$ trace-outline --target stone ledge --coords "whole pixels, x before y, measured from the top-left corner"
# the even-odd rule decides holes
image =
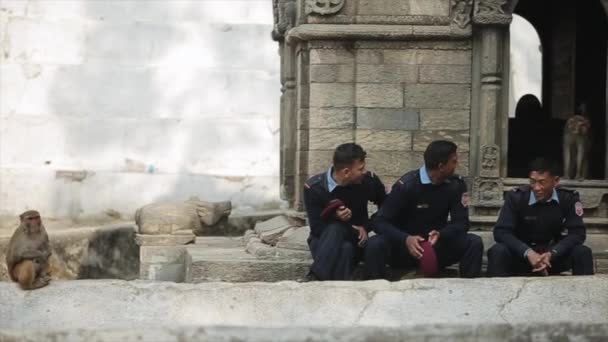
[[[587,325],[608,324],[608,276],[534,278],[438,279],[416,279],[390,283],[386,281],[298,283],[294,282],[233,284],[221,283],[181,284],[137,281],[101,280],[57,281],[42,289],[26,292],[9,283],[0,283],[0,332],[28,331],[33,327],[38,331],[85,329],[142,329],[146,327],[179,329],[183,327],[235,326],[255,328],[262,327],[288,328],[298,326],[324,328],[347,327],[368,327],[405,328],[456,324],[466,326],[494,326],[523,324],[538,325],[547,324],[553,327],[547,331],[558,329],[564,322]]]
[[[403,25],[364,25],[356,24],[352,25],[322,24],[303,24],[289,31],[287,37],[287,42],[292,44],[298,41],[329,40],[404,40],[423,39],[462,40],[469,38],[472,34],[471,28],[462,29],[452,26],[425,26]]]
[[[185,327],[170,328],[152,327],[128,329],[94,329],[34,331],[25,332],[19,331],[0,331],[0,340],[8,342],[54,342],[63,340],[77,342],[81,341],[86,342],[94,340],[100,342],[129,341],[197,342],[202,341],[303,342],[322,342],[329,341],[360,342],[377,341],[396,342],[405,341],[418,342],[435,341],[458,342],[539,341],[599,341],[608,339],[608,324],[576,324],[566,323],[525,324],[503,324],[453,325],[447,324],[412,326],[396,328],[378,327],[242,327],[235,326]]]

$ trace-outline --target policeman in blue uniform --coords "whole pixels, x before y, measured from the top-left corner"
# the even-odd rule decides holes
[[[468,196],[466,184],[461,177],[454,175],[458,162],[457,146],[453,142],[441,140],[431,142],[424,154],[425,164],[419,169],[408,172],[395,183],[385,202],[373,219],[372,224],[377,235],[370,239],[366,252],[365,263],[368,276],[373,279],[385,277],[385,264],[397,267],[407,267],[416,266],[424,251],[419,242],[427,240],[434,249],[439,269],[460,262],[460,276],[471,278],[480,276],[483,251],[483,243],[479,236],[468,233],[469,226],[468,207]]]
[[[505,202],[500,212],[499,218],[494,230],[495,245],[488,250],[488,277],[501,277],[534,273],[545,275],[556,274],[571,269],[574,275],[593,275],[592,250],[583,244],[586,237],[586,230],[583,221],[583,207],[577,192],[556,186],[559,181],[559,172],[555,164],[548,160],[539,158],[531,162],[529,175],[530,185],[520,187],[506,193]]]
[[[333,165],[327,171],[312,177],[304,185],[304,203],[311,231],[308,242],[313,258],[313,262],[307,280],[350,280],[356,265],[361,258],[368,238],[368,233],[371,229],[369,222],[367,205],[370,200],[378,206],[382,205],[386,195],[385,187],[377,175],[367,171],[365,163],[366,153],[358,144],[348,143],[337,146],[333,158]]]

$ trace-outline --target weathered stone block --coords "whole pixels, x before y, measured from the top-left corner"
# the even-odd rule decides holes
[[[142,246],[140,249],[140,279],[160,281],[166,281],[181,282],[188,281],[189,268],[191,264],[191,259],[187,252],[185,247],[181,246],[166,246],[162,247],[154,246]]]
[[[465,177],[469,176],[470,154],[467,152],[462,154],[459,150],[458,157],[459,164],[455,172],[460,175],[464,177]],[[460,146],[459,149],[460,151]]]
[[[379,49],[358,49],[356,53],[356,62],[359,64],[382,64],[384,59],[383,54],[383,50]]]
[[[354,66],[350,65],[337,64],[337,65],[331,64],[333,65],[311,65],[310,70],[310,81],[320,83],[336,83],[353,82],[355,73],[354,70]]]
[[[405,84],[405,106],[409,108],[433,108],[456,109],[470,109],[471,90],[469,85],[441,84]]]
[[[187,235],[178,235],[168,234],[158,235],[140,234],[136,234],[136,243],[141,246],[175,246],[184,245],[194,241],[195,239],[195,234]]]
[[[462,130],[469,129],[470,125],[470,110],[456,110],[434,109],[422,109],[420,112],[420,129],[427,130],[438,130],[442,129],[449,130]]]
[[[321,172],[326,171],[332,162],[333,150],[318,150],[314,151],[298,151],[297,153],[298,155],[300,168],[299,173],[302,175],[314,175]]]
[[[309,131],[309,149],[314,150],[333,150],[339,145],[353,140],[354,133],[352,129],[314,129]]]
[[[309,148],[309,130],[298,130],[300,129],[296,130],[296,138],[297,142],[296,147],[299,150],[308,150]],[[287,156],[286,156],[286,158],[291,158]]]
[[[410,15],[433,16],[448,16],[450,12],[450,0],[407,0],[410,5]]]
[[[368,129],[379,129],[412,130],[418,129],[418,112],[413,110],[401,109],[383,109],[359,108],[357,111],[357,128]]]
[[[310,87],[310,107],[354,107],[355,101],[354,97],[355,93],[354,88],[354,84],[350,83],[312,83]]]
[[[471,81],[471,65],[423,65],[419,67],[420,83],[464,83],[469,84]]]
[[[357,82],[368,83],[401,83],[405,82],[409,83],[413,83],[417,82],[418,76],[418,67],[414,65],[395,65],[373,64],[362,64],[357,66]]]
[[[406,15],[410,14],[410,6],[409,1],[397,0],[383,0],[381,6],[377,0],[359,0],[358,7],[358,15]]]
[[[369,154],[366,160],[367,161],[368,169],[376,173],[383,175],[389,175],[398,176],[403,174],[408,171],[418,168],[423,164],[422,154],[418,152],[400,152],[386,151],[380,152],[368,151]]]
[[[142,246],[140,249],[140,261],[143,263],[183,263],[186,252],[186,247],[182,246]]]
[[[398,108],[403,107],[403,87],[399,84],[384,84],[362,83],[358,83],[356,86],[356,101],[358,107],[379,108]]]
[[[427,147],[429,143],[435,140],[448,140],[452,141],[458,145],[458,151],[463,152],[469,151],[469,140],[470,136],[469,131],[444,131],[418,131],[414,132],[413,143],[413,151],[424,151]]]
[[[354,124],[355,111],[354,108],[310,108],[309,113],[309,128],[313,129],[316,128],[353,128]]]
[[[309,247],[307,242],[310,232],[310,228],[307,226],[303,227],[294,227],[285,232],[279,239],[276,246],[279,248],[300,250],[304,251],[308,251]]]
[[[431,64],[464,65],[470,65],[472,61],[471,52],[470,50],[459,50],[461,51],[453,50],[417,50],[417,64]]]
[[[408,131],[396,130],[376,130],[358,129],[356,132],[356,142],[362,146],[365,150],[384,151],[410,151],[412,148],[412,133]]]
[[[393,64],[407,64],[414,65],[418,64],[417,61],[417,50],[413,49],[387,49],[383,51],[384,59],[383,58],[384,63],[388,65]]]
[[[341,49],[310,49],[310,64],[353,64],[355,60],[354,54],[351,50]]]
[[[283,215],[281,215],[262,222],[258,222],[255,226],[254,230],[258,235],[269,231],[273,231],[277,229],[281,229],[286,227],[288,228],[293,226],[293,225],[289,218]]]
[[[406,64],[429,65],[471,65],[471,50],[439,50],[417,49],[406,49],[402,50],[394,49],[384,50],[384,64]]]

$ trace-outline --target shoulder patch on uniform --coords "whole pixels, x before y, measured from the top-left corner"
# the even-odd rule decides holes
[[[304,184],[304,186],[309,189],[315,184],[320,182],[321,181],[324,174],[321,174],[310,177]]]
[[[582,217],[584,213],[583,204],[579,201],[578,201],[574,204],[575,210],[575,214]]]

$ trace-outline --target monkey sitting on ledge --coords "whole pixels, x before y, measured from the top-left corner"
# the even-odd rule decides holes
[[[6,254],[6,259],[9,275],[12,280],[18,283],[22,289],[27,290],[35,289],[46,286],[50,282],[49,269],[49,258],[51,254],[48,235],[42,223],[40,215],[37,211],[30,210],[25,212],[20,215],[20,224],[11,237]]]
[[[567,120],[564,128],[563,141],[564,171],[563,178],[570,179],[574,170],[574,179],[581,180],[588,178],[588,171],[589,155],[591,144],[591,124],[588,118],[583,115],[574,115]]]

